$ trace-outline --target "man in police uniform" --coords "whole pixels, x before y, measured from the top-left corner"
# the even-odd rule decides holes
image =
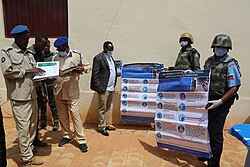
[[[179,39],[179,41],[181,48],[176,61],[174,69],[177,70],[186,70],[186,72],[188,72],[200,70],[200,55],[198,51],[194,48],[193,49],[191,45],[194,42],[193,37],[190,33],[183,33]]]
[[[79,98],[80,94],[79,83],[80,75],[82,72],[86,73],[90,72],[91,68],[90,65],[80,52],[71,50],[68,45],[68,39],[65,35],[61,37],[58,37],[54,43],[54,45],[57,49],[58,53],[53,57],[53,61],[59,61],[60,67],[59,66],[60,72],[60,76],[55,82],[55,94],[57,109],[61,112],[58,112],[62,131],[63,133],[63,139],[59,142],[58,146],[61,147],[69,143],[72,139],[70,128],[69,119],[69,112],[73,121],[74,131],[76,141],[79,143],[80,150],[83,152],[87,152],[88,148],[85,135],[83,131],[82,121],[81,120],[79,110]]]
[[[223,147],[223,129],[225,121],[231,107],[234,102],[235,98],[238,98],[237,92],[241,84],[240,78],[241,74],[239,70],[239,65],[237,61],[233,58],[228,55],[229,49],[232,50],[232,44],[231,40],[229,36],[224,34],[219,34],[213,40],[211,48],[213,49],[214,55],[208,58],[205,63],[204,68],[206,70],[211,70],[211,82],[209,92],[209,100],[207,108],[208,108],[208,128],[210,139],[210,143],[213,157],[208,160],[208,167],[220,167],[220,158],[222,153]]]
[[[35,73],[44,72],[44,71],[36,67],[36,63],[33,56],[31,51],[27,49],[27,46],[29,41],[30,35],[28,27],[24,25],[17,25],[12,29],[11,33],[15,40],[13,44],[9,47],[2,49],[1,62],[1,67],[3,75],[4,76],[7,89],[7,99],[10,100],[11,105],[16,126],[18,134],[21,161],[23,166],[42,165],[43,161],[33,158],[32,148],[33,149],[32,144],[36,133],[37,123],[37,98],[34,85],[32,79]]]

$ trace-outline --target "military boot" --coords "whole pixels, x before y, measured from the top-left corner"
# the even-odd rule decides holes
[[[53,126],[52,131],[57,131],[59,128],[59,121],[57,120],[55,120]]]
[[[47,121],[45,120],[41,120],[39,126],[38,124],[38,128],[39,130],[44,129],[47,127]]]

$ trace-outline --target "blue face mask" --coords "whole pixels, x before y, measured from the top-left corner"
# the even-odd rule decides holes
[[[226,48],[221,48],[215,47],[214,49],[214,53],[217,55],[215,56],[222,57],[228,52],[228,49]]]
[[[181,47],[185,47],[188,46],[189,42],[187,41],[181,41],[180,44]]]
[[[68,53],[65,51],[59,51],[58,54],[63,57],[66,57]]]

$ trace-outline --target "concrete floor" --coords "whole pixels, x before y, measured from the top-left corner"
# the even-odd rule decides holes
[[[86,153],[81,153],[75,141],[64,147],[60,148],[57,145],[61,138],[61,134],[60,130],[55,132],[51,131],[52,127],[48,126],[46,130],[41,130],[40,133],[42,141],[48,142],[49,146],[42,148],[38,148],[37,157],[42,159],[44,163],[43,167],[107,167],[175,167],[179,166],[186,167],[203,167],[207,166],[206,163],[197,161],[195,156],[190,155],[166,149],[158,148],[156,145],[153,128],[149,126],[122,126],[124,127],[116,126],[117,130],[113,132],[110,132],[110,136],[106,137],[101,135],[95,131],[96,125],[84,125],[89,147],[89,151]],[[225,129],[224,134],[225,143],[221,163],[221,167],[242,167],[244,164],[245,158],[247,151],[246,147],[238,140],[227,133]],[[15,167],[20,166],[19,155],[19,150],[17,141],[17,135],[14,121],[11,116],[4,116],[4,121],[6,137],[8,167]]]

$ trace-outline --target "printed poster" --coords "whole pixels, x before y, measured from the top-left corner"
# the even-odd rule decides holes
[[[205,107],[208,101],[208,95],[209,81],[210,71],[205,70],[201,71],[192,73],[184,73],[181,71],[163,71],[159,73],[159,85],[157,91],[157,106],[155,118],[155,132],[157,144],[159,147],[166,148],[191,154],[197,156],[209,158],[212,156],[209,141],[209,137],[207,128],[208,124],[208,113]]]
[[[156,109],[156,102],[158,82],[158,74],[160,70],[163,66],[162,64],[152,63],[137,63],[133,64],[125,64],[122,69],[121,78],[122,76],[121,85],[121,119],[125,121],[140,122],[146,122],[153,123],[155,115]]]

